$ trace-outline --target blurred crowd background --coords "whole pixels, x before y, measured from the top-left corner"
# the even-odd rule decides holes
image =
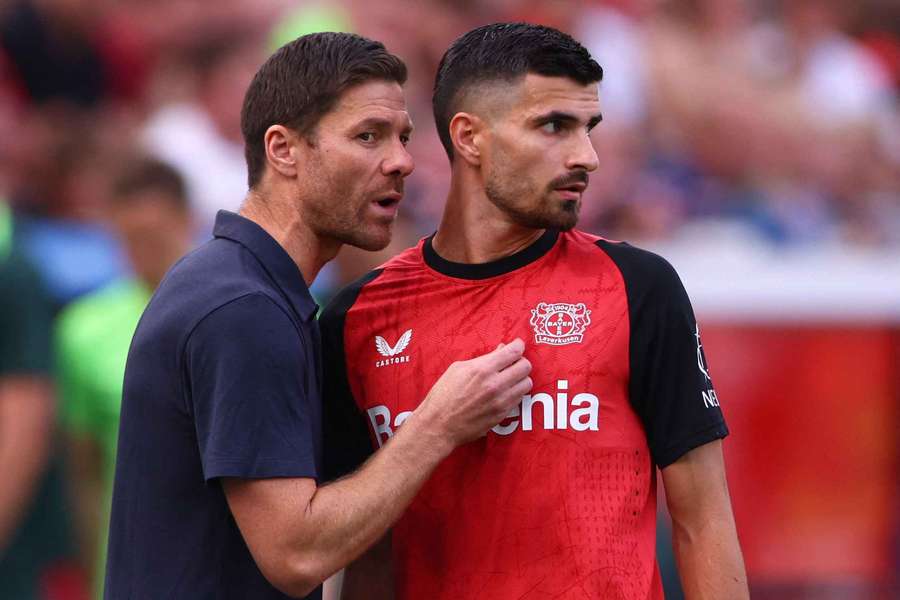
[[[0,0],[0,474],[0,599],[84,600],[102,577],[103,541],[125,354],[141,310],[167,268],[182,254],[209,237],[216,209],[238,210],[247,188],[239,116],[243,94],[257,67],[275,48],[306,32],[353,31],[382,41],[410,67],[406,94],[416,129],[409,147],[415,160],[392,247],[376,254],[345,249],[316,281],[314,292],[322,303],[344,284],[435,229],[448,185],[448,163],[432,122],[430,99],[435,67],[451,40],[487,22],[521,20],[555,26],[579,38],[606,70],[600,93],[605,121],[592,134],[601,163],[585,195],[580,229],[672,253],[701,316],[710,315],[705,342],[734,439],[726,444],[736,512],[755,598],[898,598],[900,561],[900,332],[900,4],[894,0],[349,0],[317,3],[283,0]],[[786,300],[777,291],[794,286]]]

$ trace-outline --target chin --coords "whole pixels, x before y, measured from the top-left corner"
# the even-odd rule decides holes
[[[346,244],[368,251],[379,251],[385,249],[390,243],[392,239],[392,227],[387,227],[374,230],[366,231],[359,230],[352,232],[340,241]]]

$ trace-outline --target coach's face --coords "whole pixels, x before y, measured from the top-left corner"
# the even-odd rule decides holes
[[[598,159],[588,133],[601,120],[597,83],[583,85],[569,78],[529,74],[505,95],[508,104],[488,114],[486,118],[487,129],[480,144],[481,166],[485,191],[489,199],[520,225],[535,228],[571,229],[577,222],[583,192],[588,185],[588,174],[598,168]]]
[[[383,249],[390,242],[393,224],[403,192],[403,179],[412,172],[414,165],[406,147],[412,128],[401,86],[395,82],[369,81],[347,89],[333,108],[321,118],[303,151],[302,178],[311,187],[301,204],[304,220],[318,235],[369,250]]]

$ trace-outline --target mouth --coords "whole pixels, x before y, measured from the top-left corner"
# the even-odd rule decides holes
[[[372,206],[379,213],[384,215],[393,216],[396,214],[397,208],[402,198],[402,194],[398,192],[393,192],[377,198],[371,201]]]
[[[573,183],[567,185],[554,188],[554,190],[563,200],[570,201],[577,201],[581,199],[582,194],[586,188],[586,184],[582,183]]]
[[[554,188],[557,191],[574,193],[579,195],[585,191],[587,184],[582,182],[574,182],[567,185]]]

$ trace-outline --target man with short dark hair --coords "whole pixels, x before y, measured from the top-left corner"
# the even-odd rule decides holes
[[[212,240],[180,261],[164,278],[137,327],[126,368],[110,532],[106,594],[109,599],[321,597],[319,583],[364,551],[394,522],[433,469],[454,447],[485,434],[530,387],[530,363],[521,357],[525,344],[517,339],[485,355],[452,364],[430,389],[424,389],[393,442],[354,473],[329,485],[318,486],[322,471],[321,352],[315,306],[307,286],[344,243],[379,249],[389,242],[404,179],[414,167],[405,146],[411,127],[401,87],[406,67],[380,44],[355,35],[326,33],[305,36],[281,48],[259,69],[246,94],[241,117],[251,186],[240,215],[220,211]]]
[[[675,531],[675,546],[687,598],[746,599],[747,585],[725,481],[720,439],[728,433],[709,375],[691,305],[674,269],[657,255],[575,230],[583,191],[599,162],[588,135],[601,118],[597,89],[603,70],[576,40],[552,28],[519,23],[483,26],[456,39],[441,61],[434,88],[434,111],[438,130],[451,161],[451,186],[438,231],[341,292],[323,314],[322,325],[329,371],[328,396],[326,431],[345,431],[345,435],[328,439],[329,447],[357,449],[334,466],[336,475],[348,471],[374,451],[365,434],[385,448],[403,431],[402,416],[417,406],[416,390],[426,389],[440,373],[440,363],[488,348],[492,338],[516,336],[531,340],[525,353],[534,365],[534,388],[483,440],[457,449],[438,469],[385,540],[346,570],[343,599],[539,598],[661,600],[663,594],[655,559],[656,469],[660,468]],[[405,361],[393,361],[400,347]]]

